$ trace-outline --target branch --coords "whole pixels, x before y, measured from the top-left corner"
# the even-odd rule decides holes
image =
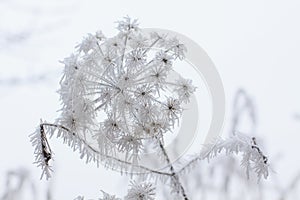
[[[165,158],[167,163],[170,167],[170,170],[173,178],[172,179],[174,183],[175,187],[177,187],[177,185],[180,189],[180,191],[176,191],[179,193],[180,192],[182,196],[185,199],[183,200],[188,200],[188,198],[186,194],[185,190],[181,182],[180,182],[178,174],[175,171],[173,165],[172,165],[169,157],[161,141],[156,137],[157,141],[158,139],[159,145],[159,146]]]
[[[165,172],[154,170],[144,166],[140,165],[136,165],[130,162],[125,161],[112,156],[103,154],[93,147],[87,143],[84,139],[80,138],[77,134],[73,132],[68,128],[62,125],[57,124],[45,123],[41,123],[37,133],[31,136],[31,140],[33,144],[36,148],[35,155],[36,153],[36,162],[38,166],[42,166],[43,172],[41,179],[44,173],[44,167],[50,167],[49,162],[52,158],[52,152],[46,137],[46,133],[44,127],[48,126],[49,127],[53,127],[65,131],[78,140],[77,143],[73,143],[73,145],[77,145],[82,148],[79,148],[79,153],[80,151],[82,159],[86,154],[87,158],[87,161],[91,160],[89,156],[92,156],[95,161],[99,162],[100,158],[109,161],[114,161],[120,164],[132,167],[143,172],[137,172],[136,174],[143,174],[152,173],[160,175],[172,177],[172,174]],[[37,145],[33,142],[34,138],[39,138],[41,145]],[[50,174],[46,172],[46,179],[50,178]],[[94,155],[87,155],[88,151]],[[69,147],[72,144],[69,142]],[[136,173],[131,172],[130,174],[134,174]],[[74,152],[75,150],[78,148],[74,148]],[[84,148],[81,147],[83,144]]]

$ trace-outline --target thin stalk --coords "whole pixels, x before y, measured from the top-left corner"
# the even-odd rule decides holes
[[[107,155],[103,154],[90,145],[86,143],[86,141],[78,136],[76,133],[74,133],[71,131],[66,127],[62,125],[57,124],[45,123],[41,123],[40,126],[41,127],[47,126],[52,127],[58,128],[63,130],[73,135],[74,136],[76,135],[81,142],[91,151],[96,155],[97,155],[107,158],[105,159],[110,159],[118,162],[124,164],[132,166],[142,170],[147,172],[143,172],[145,173],[153,173],[155,174],[169,176],[169,177],[173,176],[172,174],[151,169],[147,167],[140,165],[136,165],[130,162],[119,159],[112,156]],[[44,136],[46,137],[45,134]],[[50,150],[50,147],[49,148]]]
[[[144,56],[157,42],[162,38],[159,38],[155,40],[143,53]]]
[[[161,141],[157,138],[156,139],[158,140],[159,144],[159,146],[164,156],[167,163],[170,167],[170,170],[172,175],[172,179],[175,185],[178,185],[180,187],[180,191],[176,191],[179,193],[180,192],[184,200],[188,200],[188,198],[186,194],[185,190],[181,182],[180,182],[178,174],[176,173],[174,168],[166,151],[166,150],[163,145]]]
[[[127,45],[128,38],[128,34],[126,34],[124,43],[124,47],[121,61],[121,68],[124,69],[124,59]]]

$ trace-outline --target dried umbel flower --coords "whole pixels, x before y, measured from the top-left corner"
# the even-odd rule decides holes
[[[154,200],[155,198],[155,189],[151,183],[140,183],[132,182],[130,186],[130,190],[129,188],[128,193],[125,197],[124,200]]]
[[[112,144],[109,147],[126,154],[126,161],[136,160],[142,151],[143,139],[151,139],[172,129],[181,116],[183,103],[188,101],[195,89],[191,81],[179,77],[178,81],[170,81],[170,75],[173,70],[173,63],[178,59],[183,59],[185,48],[176,38],[163,38],[158,35],[144,33],[138,27],[137,21],[126,18],[118,23],[119,34],[111,38],[107,38],[102,35],[99,40],[98,32],[94,34],[88,34],[81,43],[77,45],[77,51],[69,57],[64,59],[65,70],[59,92],[63,104],[62,113],[57,122],[63,125],[77,134],[80,138],[100,138]],[[165,125],[159,130],[152,126],[160,120]],[[98,148],[107,148],[108,146],[99,145]]]
[[[60,117],[53,124],[42,121],[35,133],[30,136],[35,149],[36,162],[43,170],[42,176],[50,177],[51,168],[49,164],[53,156],[46,135],[61,137],[65,143],[80,153],[80,158],[85,158],[87,162],[103,162],[105,166],[133,176],[136,175],[143,180],[147,181],[151,178],[162,181],[170,186],[170,193],[175,195],[182,199],[189,200],[188,195],[181,180],[181,175],[191,167],[205,158],[211,158],[223,150],[229,153],[242,153],[243,158],[242,163],[246,168],[248,173],[249,169],[253,169],[257,174],[259,179],[268,176],[268,167],[267,160],[255,140],[240,134],[226,140],[220,139],[206,146],[202,153],[187,162],[172,163],[164,144],[164,137],[167,132],[171,133],[179,123],[184,112],[183,105],[189,102],[196,88],[192,85],[192,81],[174,73],[174,63],[183,59],[186,48],[177,38],[170,38],[165,35],[143,32],[138,26],[137,20],[132,20],[127,17],[122,21],[117,22],[119,33],[113,37],[105,37],[102,32],[98,31],[94,34],[88,34],[77,47],[76,51],[62,61],[65,66],[59,92],[62,104]],[[125,199],[131,200],[135,199],[153,200],[155,195],[153,184],[146,182],[140,183],[132,182]],[[151,146],[158,153],[157,157],[166,165],[159,169],[152,169],[148,165],[144,166],[145,162],[140,162],[143,152],[147,153],[147,145]],[[102,199],[116,200],[117,197],[104,193]],[[80,195],[77,199],[84,199]]]
[[[100,158],[104,160],[108,157],[115,157],[121,155],[124,161],[137,164],[143,151],[145,142],[161,140],[165,132],[170,132],[179,121],[183,111],[182,105],[187,103],[195,90],[191,80],[187,80],[173,72],[173,64],[178,60],[183,60],[186,49],[176,38],[162,36],[157,33],[146,33],[139,28],[136,20],[125,17],[123,21],[119,21],[117,28],[120,32],[115,36],[110,38],[104,36],[102,32],[98,31],[94,34],[88,34],[76,47],[76,51],[62,61],[65,66],[59,92],[62,104],[61,115],[56,121],[55,125],[41,124],[41,129],[34,137],[42,137],[41,130],[47,125],[51,136],[56,131],[64,140],[67,144],[80,151],[82,158],[88,154],[87,161]],[[42,147],[42,152],[38,158],[44,162],[43,166],[47,166],[52,154]],[[115,163],[108,162],[111,167],[117,167]]]

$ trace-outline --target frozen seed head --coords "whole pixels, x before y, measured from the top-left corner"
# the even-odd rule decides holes
[[[119,32],[115,37],[108,38],[100,30],[93,34],[88,34],[77,47],[77,51],[68,58],[64,59],[65,69],[59,93],[63,104],[62,113],[58,122],[77,132],[79,136],[86,137],[90,134],[94,136],[101,133],[106,136],[97,138],[107,138],[118,151],[125,152],[129,160],[135,152],[142,153],[142,146],[141,138],[149,139],[173,129],[175,122],[179,121],[182,113],[182,103],[187,102],[195,90],[190,80],[186,81],[181,76],[179,81],[173,82],[169,80],[170,73],[174,70],[173,65],[178,58],[183,59],[185,48],[176,38],[168,38],[154,33],[148,34],[141,31],[136,20],[125,17],[123,21],[118,21],[117,28]],[[154,126],[159,120],[163,124],[161,127]]]
[[[127,194],[124,199],[127,200],[154,200],[155,198],[155,187],[150,183],[141,183],[131,182],[130,189],[129,189]]]
[[[182,105],[187,102],[195,90],[190,81],[184,82],[181,76],[177,75],[180,81],[174,81],[174,64],[184,58],[185,46],[177,39],[155,33],[145,33],[139,28],[137,20],[126,17],[122,20],[117,22],[118,33],[112,37],[107,37],[100,30],[93,34],[88,34],[76,47],[75,52],[63,60],[64,72],[60,84],[59,92],[62,105],[60,115],[55,122],[64,129],[57,131],[58,135],[63,137],[64,141],[75,150],[79,150],[82,158],[87,154],[87,162],[96,157],[96,152],[100,152],[107,156],[115,157],[116,154],[124,156],[123,161],[137,163],[144,150],[144,140],[154,141],[160,138],[167,132],[171,132],[175,125],[180,119],[183,111]],[[37,133],[32,140],[38,146],[37,155],[37,163],[43,167],[44,173],[48,174],[49,168],[48,163],[51,159],[51,150],[43,147],[43,136]],[[59,127],[51,127],[55,129]]]

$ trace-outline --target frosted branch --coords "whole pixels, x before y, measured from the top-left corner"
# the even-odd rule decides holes
[[[144,174],[151,173],[163,176],[172,176],[172,174],[165,172],[154,170],[141,165],[136,165],[130,162],[122,160],[112,156],[103,154],[96,149],[90,145],[82,138],[78,137],[76,133],[72,132],[67,128],[61,125],[48,123],[41,123],[38,130],[33,134],[31,136],[31,141],[35,148],[36,161],[35,162],[38,166],[42,167],[43,172],[41,178],[46,174],[46,179],[50,179],[52,169],[48,162],[52,159],[52,152],[49,145],[46,135],[45,128],[43,127],[52,127],[63,130],[69,134],[74,141],[66,141],[70,139],[65,136],[61,135],[68,144],[72,147],[74,151],[78,149],[81,156],[81,158],[87,157],[87,162],[93,161],[100,162],[101,160],[105,160],[105,162],[115,165],[111,163],[116,163],[121,166],[127,166],[127,168],[134,168],[137,175],[138,174]],[[52,136],[53,132],[49,134]]]
[[[268,159],[263,153],[261,149],[257,144],[255,139],[239,133],[236,133],[235,135],[225,140],[220,139],[210,144],[205,146],[201,154],[201,159],[207,159],[208,161],[212,158],[216,156],[224,150],[228,155],[233,153],[238,154],[242,154],[242,158],[241,165],[246,168],[247,177],[249,177],[250,170],[253,170],[257,175],[259,181],[261,177],[267,178],[269,173],[268,170]]]

